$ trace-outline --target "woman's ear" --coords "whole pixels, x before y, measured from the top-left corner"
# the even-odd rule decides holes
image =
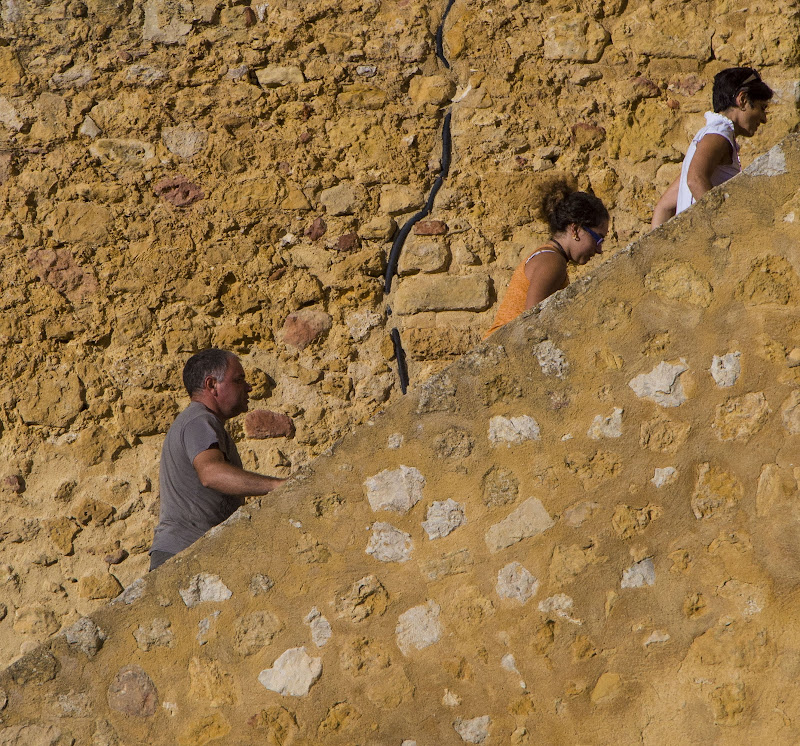
[[[748,95],[746,91],[740,91],[736,96],[736,103],[737,107],[743,110],[745,109],[747,104],[750,103]]]

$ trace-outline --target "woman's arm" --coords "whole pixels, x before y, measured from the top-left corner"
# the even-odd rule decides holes
[[[711,180],[714,171],[718,166],[732,163],[731,144],[724,136],[717,134],[706,134],[698,143],[687,174],[687,184],[695,200],[699,200],[703,195],[713,187]]]
[[[526,310],[531,308],[563,287],[567,277],[566,266],[566,260],[559,254],[548,251],[540,254],[529,260],[525,267],[525,273],[530,283],[526,298]]]
[[[651,223],[651,230],[665,222],[676,214],[677,203],[680,180],[680,176],[678,176],[667,189],[660,198],[655,206],[653,216]]]

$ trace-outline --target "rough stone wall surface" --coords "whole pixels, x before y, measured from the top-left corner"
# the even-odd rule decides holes
[[[797,124],[797,19],[788,4],[625,2],[564,3],[455,1],[443,27],[447,69],[435,55],[435,34],[446,4],[413,0],[236,2],[232,0],[63,0],[1,0],[0,9],[0,237],[3,251],[0,341],[7,370],[0,388],[0,662],[6,664],[93,611],[143,574],[158,507],[157,458],[163,433],[183,403],[178,374],[189,352],[214,343],[241,353],[265,416],[233,424],[247,466],[283,476],[298,469],[371,414],[399,397],[388,329],[399,327],[415,386],[478,342],[518,258],[547,235],[532,211],[532,197],[544,177],[572,172],[613,208],[611,252],[644,232],[654,199],[671,178],[710,98],[708,81],[728,64],[756,64],[778,93],[768,124],[742,152],[745,163]],[[452,111],[453,161],[428,223],[408,237],[390,299],[382,293],[385,258],[398,227],[423,204],[439,168],[444,110]],[[684,285],[711,303],[711,290],[667,266],[648,281],[679,298]],[[511,411],[492,430],[498,439],[521,437],[533,426]],[[437,538],[458,520],[458,509],[444,499],[428,521]],[[613,406],[592,429],[599,435],[616,427]],[[766,276],[782,275],[788,265],[772,258],[761,267]],[[373,551],[403,551],[401,547],[378,533]],[[764,402],[751,396],[739,406],[757,412]],[[603,320],[626,311],[604,304]],[[720,421],[719,432],[735,432],[737,425]],[[516,392],[495,391],[498,402]],[[454,454],[465,448],[454,434]]]
[[[119,598],[22,657],[0,675],[0,743],[282,744],[795,743],[800,739],[800,700],[795,687],[800,646],[798,523],[800,420],[800,222],[800,137],[791,136],[701,203],[598,267],[596,272],[506,327],[334,446],[273,496],[243,508],[191,548],[127,588]]]

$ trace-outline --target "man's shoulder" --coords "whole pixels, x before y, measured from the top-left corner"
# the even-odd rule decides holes
[[[191,402],[176,418],[170,428],[168,434],[174,434],[182,432],[188,427],[197,426],[209,426],[217,432],[224,429],[222,425],[212,412],[203,405],[197,402]]]

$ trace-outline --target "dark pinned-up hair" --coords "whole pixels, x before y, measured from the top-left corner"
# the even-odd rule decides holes
[[[734,67],[722,70],[714,78],[712,97],[713,110],[718,113],[736,105],[736,97],[741,92],[745,92],[748,101],[752,103],[756,101],[769,101],[773,96],[773,91],[761,78],[759,73],[755,69],[747,67]]]
[[[555,234],[563,232],[571,223],[583,227],[596,227],[609,218],[608,211],[599,198],[592,194],[576,190],[565,178],[557,178],[549,182],[543,187],[540,200],[540,211],[544,219],[548,222],[551,232]]]
[[[203,389],[204,381],[208,376],[212,376],[219,381],[223,380],[230,360],[235,357],[231,352],[215,348],[210,348],[192,355],[186,363],[183,370],[183,383],[190,397]]]

